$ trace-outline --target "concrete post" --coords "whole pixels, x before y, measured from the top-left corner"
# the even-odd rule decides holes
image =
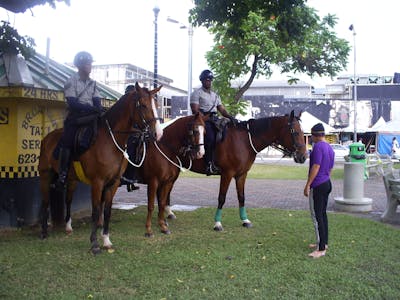
[[[343,197],[335,197],[335,209],[339,211],[354,212],[368,212],[372,210],[372,199],[363,197],[364,189],[364,164],[351,162],[346,162],[344,165],[344,176],[343,193]]]

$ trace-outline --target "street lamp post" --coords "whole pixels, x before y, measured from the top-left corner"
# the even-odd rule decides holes
[[[192,90],[192,56],[193,50],[192,52],[193,33],[193,29],[191,24],[189,24],[188,29],[189,46],[188,47],[188,86],[187,105],[187,115],[191,115],[190,100],[190,98]]]
[[[158,15],[160,8],[156,5],[153,9],[154,14],[155,18],[154,23],[154,30],[155,28],[154,35],[154,84],[154,88],[157,88],[158,84],[158,22],[157,24]]]
[[[172,23],[181,24],[180,29],[188,29],[188,81],[187,102],[187,115],[191,115],[190,101],[190,97],[192,90],[192,58],[193,48],[192,50],[193,42],[193,28],[191,24],[187,26],[174,19],[168,16],[167,21]]]
[[[354,27],[352,23],[349,28],[349,30],[353,32],[353,46],[354,66],[354,89],[353,93],[354,101],[354,142],[357,142],[357,96],[357,87],[356,68],[356,32]]]

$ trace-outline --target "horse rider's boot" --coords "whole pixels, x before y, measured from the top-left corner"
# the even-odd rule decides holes
[[[125,185],[127,186],[127,191],[129,192],[139,189],[139,187],[134,184],[138,182],[135,175],[136,171],[136,167],[130,165],[129,164],[123,176],[121,176],[120,181],[120,186]]]
[[[133,190],[138,190],[140,187],[134,184],[139,182],[138,175],[138,168],[133,166],[131,166],[131,176],[129,181],[130,181],[127,185],[127,191],[130,192],[135,191]]]
[[[138,182],[138,180],[136,180],[128,179],[127,177],[123,176],[121,176],[120,181],[120,186],[125,185],[127,186],[127,191],[130,192],[134,190],[136,190],[140,189],[140,187],[134,184]]]
[[[219,169],[214,163],[214,162],[211,161],[207,163],[206,174],[207,176],[214,175],[218,175],[220,174],[220,170]]]
[[[208,146],[210,147],[206,147],[205,155],[206,167],[206,175],[208,176],[212,175],[216,175],[220,174],[220,172],[219,168],[215,165],[213,157],[213,151],[212,147]]]
[[[56,182],[56,189],[60,190],[64,190],[66,186],[68,170],[69,170],[70,154],[70,150],[65,148],[61,148],[60,150],[59,159],[59,167],[58,178]]]

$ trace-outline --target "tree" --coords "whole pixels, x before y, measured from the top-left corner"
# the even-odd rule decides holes
[[[292,0],[270,1],[268,6],[261,0],[253,0],[237,1],[225,1],[225,7],[217,1],[196,0],[196,6],[191,12],[191,20],[194,25],[208,27],[210,32],[214,35],[215,47],[205,55],[209,64],[216,76],[214,86],[226,103],[231,112],[238,112],[241,108],[240,100],[245,91],[250,87],[254,79],[260,76],[270,77],[272,73],[272,67],[276,66],[283,73],[297,74],[304,73],[312,77],[316,75],[333,77],[345,68],[350,49],[349,44],[346,40],[337,38],[333,30],[338,19],[333,15],[328,15],[321,19],[312,8],[307,6],[301,1]],[[231,86],[232,81],[246,76],[247,80],[235,90]],[[297,77],[290,77],[289,83],[297,82]]]
[[[22,13],[29,9],[30,9],[35,6],[40,5],[48,4],[53,8],[57,7],[56,6],[56,2],[63,2],[67,4],[68,5],[70,5],[70,0],[0,0],[0,7],[2,7],[6,9],[15,13]]]
[[[20,36],[16,29],[10,26],[9,22],[1,21],[3,26],[0,26],[0,46],[1,52],[14,55],[20,54],[27,60],[34,55],[35,51],[34,50],[35,43],[33,38],[26,36]]]
[[[0,21],[3,23],[0,27],[0,52],[16,55],[20,54],[27,60],[35,54],[34,46],[36,46],[34,39],[28,36],[21,36],[15,28],[11,27],[9,22],[5,21]],[[24,12],[29,9],[37,5],[49,4],[52,8],[56,8],[55,2],[64,2],[68,5],[70,4],[70,0],[0,0],[0,6],[15,13],[19,13]]]

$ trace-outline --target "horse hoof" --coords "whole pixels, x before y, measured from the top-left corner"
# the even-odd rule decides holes
[[[101,251],[100,247],[93,247],[91,250],[92,254],[95,255],[102,253],[101,252]]]
[[[145,233],[145,237],[150,238],[151,238],[155,235],[152,233]]]
[[[163,234],[170,235],[171,233],[171,231],[169,230],[163,230],[161,231]]]
[[[223,227],[221,226],[216,226],[212,229],[214,229],[214,231],[219,231],[217,232],[223,231]]]
[[[248,223],[246,222],[241,225],[244,227],[249,228],[253,227],[253,224],[252,223]]]
[[[45,233],[41,233],[40,238],[41,239],[43,240],[48,238],[48,233],[47,232]]]
[[[167,218],[173,220],[171,219],[176,219],[177,218],[176,215],[172,214],[169,214],[167,217]]]
[[[115,249],[111,246],[104,246],[105,251],[107,251],[107,253],[111,254],[115,252]]]
[[[73,232],[73,230],[66,230],[66,235],[71,235]]]

